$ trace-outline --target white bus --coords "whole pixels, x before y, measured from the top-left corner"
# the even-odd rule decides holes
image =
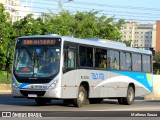
[[[128,47],[122,43],[107,40],[99,39],[82,39],[76,38],[69,36],[47,35],[39,35],[37,36],[27,36],[19,37],[16,42],[15,51],[12,70],[12,95],[17,98],[19,97],[23,97],[35,99],[37,105],[43,105],[51,101],[51,99],[59,99],[72,102],[74,106],[80,107],[86,104],[91,103],[100,103],[103,99],[107,98],[112,99],[117,99],[120,104],[125,104],[129,105],[133,103],[135,96],[140,96],[152,93],[152,53],[148,50],[144,50]]]

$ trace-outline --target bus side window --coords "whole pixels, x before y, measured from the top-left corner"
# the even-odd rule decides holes
[[[71,68],[75,68],[75,52],[72,50],[67,50],[69,51],[65,50],[64,55],[64,67]]]

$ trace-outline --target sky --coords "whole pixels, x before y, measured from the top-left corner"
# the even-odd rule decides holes
[[[58,13],[60,10],[59,4],[58,6],[59,1],[61,1],[62,5],[63,8],[72,12],[73,13],[75,13],[77,11],[89,11],[96,10],[100,11],[100,15],[104,14],[109,17],[115,16],[113,17],[116,19],[124,19],[127,21],[135,21],[139,22],[143,24],[150,23],[155,24],[156,22],[156,20],[160,20],[160,0],[73,0],[68,2],[68,0],[25,0],[21,0],[21,2],[26,3],[26,1],[28,2],[27,6],[32,6],[32,12],[39,13],[39,14],[45,12],[47,13],[51,11],[55,13]],[[32,5],[31,3],[32,1]]]

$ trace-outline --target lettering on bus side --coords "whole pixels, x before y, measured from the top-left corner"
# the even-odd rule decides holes
[[[102,73],[91,73],[93,81],[94,80],[104,80],[104,74]]]
[[[89,76],[81,76],[81,79],[89,79]]]

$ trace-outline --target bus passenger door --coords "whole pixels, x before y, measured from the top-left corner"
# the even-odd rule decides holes
[[[64,49],[64,59],[63,68],[62,83],[62,98],[76,98],[77,96],[76,97],[77,93],[77,87],[75,87],[77,84],[76,85],[77,81],[77,77],[76,64],[76,50],[73,48],[67,48],[69,49]]]

